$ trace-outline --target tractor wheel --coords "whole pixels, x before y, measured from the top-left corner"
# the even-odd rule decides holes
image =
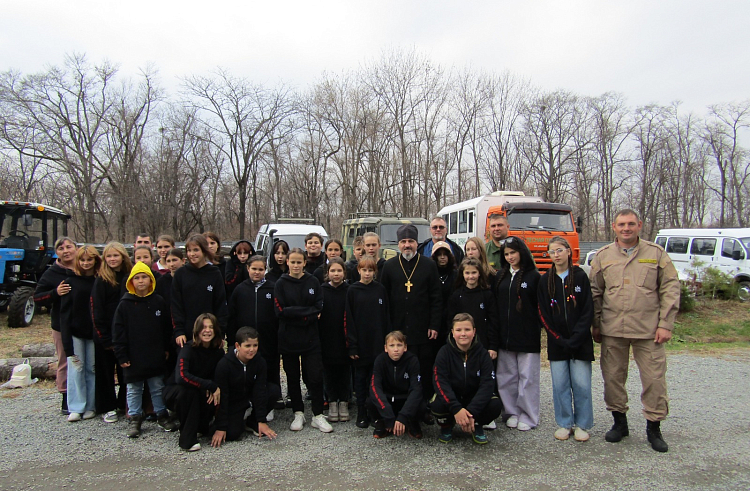
[[[35,303],[33,299],[34,290],[29,287],[21,287],[14,292],[11,298],[8,309],[8,327],[26,327],[30,325],[33,319],[35,312]]]
[[[5,312],[7,309],[10,302],[10,298],[5,297],[1,299],[0,300],[0,312]]]

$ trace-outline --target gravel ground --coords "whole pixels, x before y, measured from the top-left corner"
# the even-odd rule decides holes
[[[603,441],[612,421],[602,402],[602,383],[598,366],[594,367],[595,426],[587,443],[555,441],[549,369],[542,369],[542,422],[537,429],[525,433],[503,427],[489,434],[490,444],[480,447],[462,433],[448,445],[437,442],[437,426],[426,427],[423,441],[406,438],[372,439],[371,430],[357,429],[352,422],[335,424],[333,434],[323,434],[309,426],[309,420],[304,430],[295,434],[288,429],[293,414],[287,409],[271,425],[280,435],[274,442],[250,437],[212,450],[204,439],[202,451],[190,454],[177,450],[177,435],[160,431],[155,423],[145,423],[142,437],[132,441],[125,437],[126,423],[106,424],[100,418],[72,424],[58,413],[59,395],[47,389],[29,388],[0,396],[0,490],[74,489],[79,490],[163,489],[389,489],[393,490],[546,489],[750,489],[750,351],[736,351],[707,357],[685,354],[670,355],[668,373],[672,415],[661,427],[671,450],[664,455],[651,450],[645,439],[645,424],[638,399],[640,385],[634,364],[628,384],[632,409],[629,413],[631,436],[616,445]]]

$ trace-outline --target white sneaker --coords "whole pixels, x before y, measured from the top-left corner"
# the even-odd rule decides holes
[[[193,452],[201,450],[201,447],[200,443],[196,443],[188,449],[185,450],[188,452]]]
[[[90,411],[85,411],[82,416],[82,419],[86,420],[91,419],[93,419],[96,415],[95,411],[89,410]]]
[[[581,428],[577,427],[576,426],[574,433],[574,438],[576,441],[583,442],[589,440],[590,436],[587,431]]]
[[[518,422],[517,425],[517,429],[520,431],[528,431],[532,429],[530,425],[527,424],[522,422]]]
[[[295,431],[299,431],[303,429],[304,424],[306,420],[302,411],[294,411],[294,419],[290,426],[290,430]]]
[[[271,422],[273,421],[275,416],[273,408],[272,410],[270,410],[266,417],[267,422]]]
[[[118,421],[118,415],[116,411],[108,411],[103,417],[103,421],[107,423],[114,423]]]
[[[81,421],[82,417],[83,416],[79,413],[74,413],[72,412],[68,415],[67,420],[69,422],[74,422]]]
[[[328,433],[332,432],[333,430],[332,426],[328,422],[323,414],[320,414],[313,417],[310,425],[314,428],[318,428],[321,432]]]
[[[571,431],[569,428],[560,427],[555,431],[554,436],[557,440],[565,441],[569,438]]]
[[[495,430],[497,427],[496,423],[493,419],[489,424],[483,426],[483,429],[490,430]]]
[[[516,428],[518,425],[518,417],[514,415],[508,418],[505,423],[508,428]]]

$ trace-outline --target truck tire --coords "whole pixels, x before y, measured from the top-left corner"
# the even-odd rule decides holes
[[[739,300],[745,302],[750,300],[750,281],[740,281],[738,287],[738,296]]]
[[[35,304],[33,298],[34,289],[28,287],[21,287],[14,292],[11,298],[8,309],[8,326],[12,328],[21,327],[26,327],[30,325],[33,319],[35,312]]]

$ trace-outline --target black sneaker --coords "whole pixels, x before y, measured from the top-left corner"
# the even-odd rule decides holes
[[[484,432],[482,425],[475,425],[474,430],[472,437],[474,442],[481,445],[488,443],[488,439]]]
[[[417,439],[422,439],[423,435],[419,421],[412,421],[407,426],[407,432],[410,437]]]
[[[286,408],[286,405],[284,399],[278,399],[275,403],[273,409],[278,410],[282,410]]]
[[[358,411],[356,423],[356,426],[360,428],[368,428],[370,424],[370,421],[368,416],[365,407],[362,406],[358,407]]]

